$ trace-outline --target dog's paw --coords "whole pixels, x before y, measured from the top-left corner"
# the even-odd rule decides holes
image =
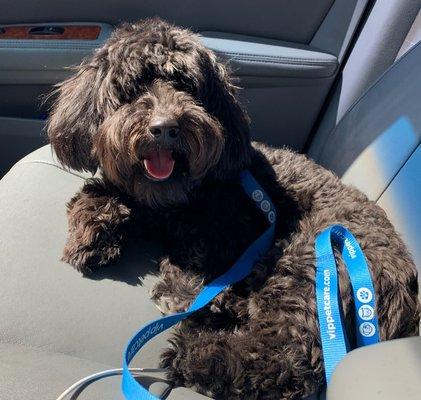
[[[165,282],[159,282],[149,292],[152,299],[157,307],[164,315],[182,312],[187,310],[190,304],[192,299],[190,297],[187,299],[185,298],[183,299],[175,295],[175,296],[172,295],[168,286]]]
[[[91,238],[77,236],[76,238],[71,236],[65,246],[61,260],[71,265],[80,272],[87,273],[98,267],[108,264],[120,256],[121,250],[121,246],[119,238],[114,237],[105,231],[101,231],[94,235],[87,235]]]
[[[245,384],[245,378],[244,369],[241,363],[241,358],[232,354],[235,352],[229,344],[223,340],[211,339],[204,341],[201,338],[192,336],[184,337],[182,333],[172,338],[171,342],[172,346],[164,351],[161,356],[161,361],[160,365],[167,370],[167,378],[177,385],[182,385],[193,388],[200,393],[213,398],[219,398],[242,399],[246,397],[242,395],[242,388]]]
[[[110,262],[119,257],[120,253],[120,247],[110,247],[99,249],[87,248],[84,246],[73,246],[67,245],[64,250],[61,260],[73,266],[78,271],[84,273],[89,273],[96,268],[110,263]]]
[[[164,258],[160,261],[159,268],[162,280],[153,287],[150,292],[151,299],[155,302],[159,310],[164,314],[176,313],[186,311],[203,285],[203,278],[198,274],[188,270],[182,270],[179,266],[172,264],[168,258]]]
[[[118,198],[109,192],[104,183],[98,180],[89,180],[85,185],[70,201],[67,207],[69,235],[62,257],[62,261],[67,262],[80,272],[87,273],[97,267],[108,264],[120,255],[123,238],[131,213],[129,208],[120,202]]]

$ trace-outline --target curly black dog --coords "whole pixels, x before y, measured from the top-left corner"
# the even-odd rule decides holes
[[[193,388],[212,397],[228,399],[295,399],[316,392],[325,382],[315,298],[315,267],[314,240],[316,235],[331,224],[347,225],[359,241],[369,262],[376,291],[381,340],[417,335],[419,321],[418,286],[415,266],[405,246],[382,210],[355,188],[344,186],[336,176],[305,157],[286,149],[275,149],[250,141],[248,117],[236,99],[236,86],[226,67],[189,31],[155,19],[119,27],[105,45],[81,65],[75,75],[60,85],[48,124],[48,134],[55,152],[63,164],[77,170],[100,171],[102,177],[88,180],[68,205],[69,236],[62,259],[84,273],[115,260],[121,253],[125,241],[140,225],[143,236],[165,244],[168,256],[159,263],[162,280],[153,290],[152,297],[164,314],[184,310],[205,283],[227,270],[250,244],[266,229],[267,222],[247,197],[239,181],[240,170],[249,169],[275,203],[278,216],[275,245],[248,278],[219,295],[210,306],[179,326],[161,360],[175,384]],[[355,341],[351,288],[343,263],[338,259],[343,310],[351,342]]]

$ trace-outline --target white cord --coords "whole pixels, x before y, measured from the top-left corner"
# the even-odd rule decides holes
[[[71,393],[78,388],[85,384],[93,381],[99,379],[115,375],[121,375],[123,370],[121,367],[116,369],[112,369],[99,372],[85,377],[76,382],[63,392],[56,400],[63,400]],[[129,368],[129,372],[136,373],[145,372],[145,368]]]

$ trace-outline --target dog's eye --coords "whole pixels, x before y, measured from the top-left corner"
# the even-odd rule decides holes
[[[189,94],[194,97],[195,97],[197,93],[197,89],[195,84],[194,83],[191,79],[187,79],[186,76],[180,76],[179,78],[172,81],[172,85],[176,90],[185,92]]]
[[[126,79],[122,82],[114,82],[115,90],[120,105],[129,104],[137,100],[143,94],[148,91],[148,87],[150,87],[156,76],[147,71],[142,71],[142,74],[137,76],[126,76]]]

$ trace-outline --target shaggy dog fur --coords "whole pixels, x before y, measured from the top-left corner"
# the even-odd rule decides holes
[[[141,227],[143,236],[164,243],[168,254],[159,264],[162,279],[153,290],[152,297],[164,313],[185,310],[203,284],[227,270],[247,247],[266,227],[266,222],[245,194],[239,182],[238,173],[247,167],[271,197],[277,208],[278,218],[275,244],[269,254],[257,264],[251,276],[218,296],[211,305],[177,327],[161,360],[175,384],[186,386],[213,397],[228,399],[294,399],[316,392],[324,383],[323,364],[315,299],[315,267],[314,240],[316,235],[331,224],[344,224],[356,235],[369,262],[375,286],[381,340],[418,335],[419,313],[416,269],[407,250],[382,209],[355,188],[344,186],[336,176],[305,157],[286,149],[275,149],[250,141],[248,119],[235,97],[235,87],[226,67],[189,31],[156,19],[119,27],[106,44],[80,66],[77,73],[58,87],[58,97],[48,122],[48,134],[55,152],[63,164],[76,170],[101,171],[101,178],[89,179],[68,205],[69,235],[62,258],[83,273],[117,259],[127,238]],[[143,161],[152,153],[163,149],[171,154],[175,166],[170,178],[160,181],[152,180]],[[343,263],[338,259],[343,310],[351,343],[355,342],[351,289]],[[179,135],[169,143],[151,133],[150,124],[157,117],[178,121]]]

